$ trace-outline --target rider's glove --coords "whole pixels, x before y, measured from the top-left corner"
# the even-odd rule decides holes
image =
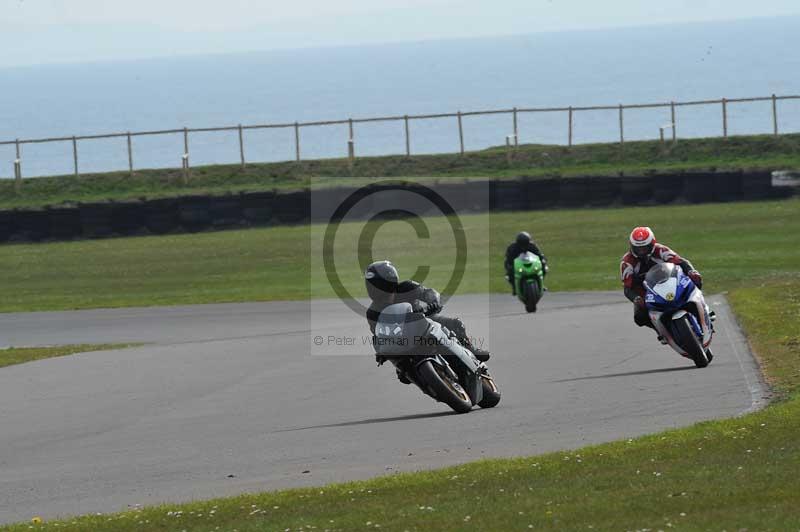
[[[695,270],[691,270],[688,274],[688,275],[696,286],[701,289],[702,289],[702,283],[703,283],[701,274],[697,271]]]
[[[428,316],[430,316],[434,315],[438,313],[442,310],[442,305],[439,303],[429,303],[427,309],[428,310],[424,313]]]
[[[646,306],[644,300],[641,296],[636,296],[633,301],[634,305],[641,308],[645,308]]]

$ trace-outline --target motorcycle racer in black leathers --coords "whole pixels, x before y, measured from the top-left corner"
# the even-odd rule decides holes
[[[430,319],[439,323],[453,335],[461,344],[472,352],[479,361],[484,362],[490,358],[490,353],[473,345],[467,334],[466,329],[462,321],[458,318],[447,317],[439,314],[442,309],[441,299],[438,291],[411,280],[400,281],[397,270],[389,260],[374,262],[368,266],[365,272],[365,283],[371,303],[365,314],[371,331],[374,335],[376,324],[381,312],[389,305],[406,302],[412,305],[414,312],[420,312]],[[383,362],[382,357],[375,355],[379,364]]]
[[[544,277],[549,270],[547,263],[547,259],[536,243],[528,232],[523,231],[518,233],[514,241],[507,247],[504,265],[506,272],[506,279],[512,287],[512,294],[516,296],[516,289],[514,279],[514,260],[521,254],[529,251],[538,256],[542,263]]]

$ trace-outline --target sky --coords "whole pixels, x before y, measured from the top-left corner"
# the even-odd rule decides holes
[[[9,0],[0,0],[0,67],[69,62],[111,61],[193,54],[224,53],[293,48],[344,46],[372,43],[478,37],[572,30],[585,30],[646,25],[800,15],[800,3],[796,0],[609,0],[336,0],[251,1],[243,0]]]

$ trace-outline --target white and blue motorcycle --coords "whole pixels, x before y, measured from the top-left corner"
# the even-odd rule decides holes
[[[679,266],[669,263],[655,265],[646,275],[644,283],[646,291],[645,302],[651,319],[659,335],[679,354],[694,361],[695,365],[700,368],[708,366],[714,356],[710,348],[714,330],[713,323],[715,316],[706,303],[702,292]]]

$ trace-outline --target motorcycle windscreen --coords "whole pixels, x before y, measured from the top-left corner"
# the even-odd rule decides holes
[[[648,307],[656,310],[663,311],[677,306],[676,296],[678,295],[678,285],[677,268],[672,264],[665,263],[654,266],[647,274],[645,278],[645,286],[647,290],[645,301]]]
[[[671,278],[677,278],[677,268],[674,264],[668,263],[662,263],[654,266],[648,271],[645,278],[645,282],[650,288],[654,288],[659,284],[667,281]]]
[[[414,312],[410,303],[399,303],[386,307],[380,314],[375,328],[374,345],[376,352],[383,354],[396,354],[410,351],[419,343],[419,339],[425,336],[429,326],[429,322],[423,314]]]
[[[519,255],[515,260],[515,269],[517,273],[532,272],[539,272],[542,266],[541,261],[538,256],[531,252],[526,252]]]

